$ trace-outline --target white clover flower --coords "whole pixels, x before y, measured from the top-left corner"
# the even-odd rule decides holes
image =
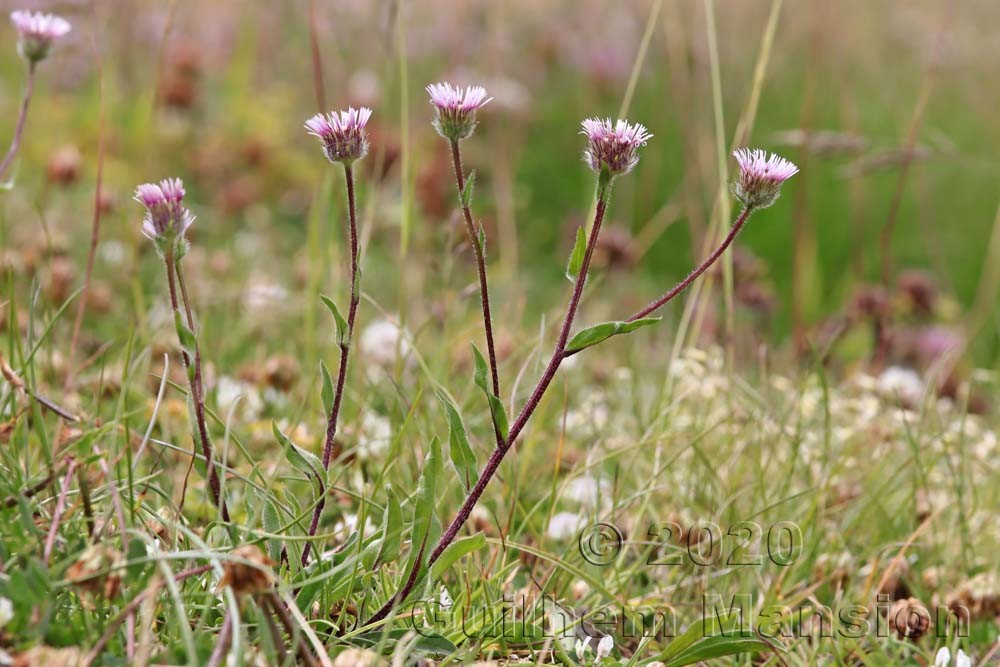
[[[387,453],[391,443],[393,435],[390,419],[372,411],[365,411],[362,416],[359,429],[356,455],[359,460],[367,460],[379,458]]]
[[[397,360],[397,349],[400,356],[405,357],[409,352],[409,345],[406,338],[397,324],[387,319],[381,319],[373,322],[365,327],[361,333],[360,344],[362,354],[377,364],[383,366],[390,366]]]
[[[228,376],[221,376],[216,383],[216,404],[221,414],[225,415],[236,405],[243,415],[254,417],[258,416],[263,408],[263,402],[257,389],[250,383]]]
[[[440,607],[444,610],[449,610],[453,605],[453,600],[448,591],[446,587],[442,585],[440,590],[439,601]]]
[[[596,657],[595,664],[599,663],[610,655],[614,647],[614,638],[610,635],[605,635],[599,642],[596,651]]]
[[[568,512],[559,512],[552,516],[547,527],[547,534],[550,539],[560,541],[570,539],[575,536],[582,523],[582,517],[576,513]]]
[[[578,662],[583,662],[585,658],[587,653],[590,650],[589,637],[586,641],[579,639],[576,640],[575,645],[575,651]]]
[[[925,392],[925,385],[919,374],[914,370],[898,366],[889,366],[877,379],[877,390],[887,397],[898,399],[905,403],[912,405],[919,404]]]

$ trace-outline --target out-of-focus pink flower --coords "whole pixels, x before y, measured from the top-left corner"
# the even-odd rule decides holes
[[[599,173],[606,168],[612,176],[627,174],[637,163],[639,159],[637,148],[645,145],[652,136],[642,124],[630,124],[627,120],[619,119],[614,125],[610,119],[588,118],[582,122],[582,134],[586,135],[589,145],[584,151],[584,160],[594,172]]]
[[[760,149],[739,148],[733,152],[742,173],[732,186],[734,195],[747,207],[760,208],[768,207],[778,198],[782,184],[798,172],[798,168],[791,162],[775,154],[770,154]]]
[[[185,192],[182,181],[176,178],[162,180],[159,184],[151,183],[142,184],[137,187],[134,199],[146,207],[147,211],[143,221],[142,232],[146,237],[155,240],[170,237],[182,237],[195,219],[188,209],[182,205]]]
[[[476,111],[492,101],[493,97],[487,97],[487,90],[481,86],[454,87],[448,81],[429,85],[425,88],[430,97],[430,102],[435,108],[434,127],[442,137],[455,141],[471,136],[477,124]]]
[[[18,48],[23,57],[33,63],[44,59],[48,54],[54,40],[67,34],[71,29],[70,23],[59,16],[25,10],[18,10],[11,13],[11,21],[18,33],[19,39]]]
[[[364,107],[356,109],[352,107],[341,111],[332,111],[328,114],[317,114],[306,121],[305,126],[311,134],[319,138],[325,154],[331,162],[341,162],[349,164],[364,157],[368,153],[369,145],[365,129],[372,113],[371,109]]]

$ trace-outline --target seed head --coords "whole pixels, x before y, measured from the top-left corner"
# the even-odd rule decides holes
[[[163,179],[159,184],[147,183],[137,187],[134,199],[146,207],[147,211],[143,221],[142,232],[146,237],[158,242],[174,238],[183,239],[185,232],[196,219],[183,204],[185,193],[182,181],[177,178]]]
[[[652,136],[643,125],[637,123],[633,125],[626,120],[620,119],[613,125],[611,119],[589,118],[582,122],[582,134],[587,135],[588,145],[584,152],[584,160],[594,172],[599,173],[606,168],[612,177],[628,173],[637,163],[639,159],[637,148],[645,145]]]
[[[325,154],[332,163],[340,162],[349,164],[364,157],[368,153],[369,145],[365,130],[372,113],[371,109],[364,107],[358,109],[352,108],[340,111],[332,111],[328,114],[317,114],[306,121],[305,126],[311,134],[319,138]]]
[[[741,148],[734,151],[733,155],[738,162],[741,172],[739,178],[732,184],[732,190],[737,199],[747,207],[765,208],[771,205],[778,198],[782,184],[798,172],[798,168],[791,162],[775,154],[770,154],[760,149]]]
[[[493,97],[487,97],[487,91],[481,86],[469,86],[464,89],[452,86],[448,81],[427,85],[426,90],[430,97],[430,102],[435,108],[435,118],[432,124],[441,136],[452,141],[459,141],[472,135],[477,125],[476,111],[492,101]]]
[[[18,47],[19,53],[31,63],[35,63],[46,58],[54,41],[71,31],[71,26],[68,21],[56,15],[24,10],[18,10],[11,13],[10,18],[19,36]]]

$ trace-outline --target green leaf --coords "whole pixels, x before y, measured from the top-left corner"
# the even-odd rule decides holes
[[[328,369],[322,359],[320,362],[320,370],[322,378],[322,382],[321,397],[326,416],[332,414],[334,399],[334,385]]]
[[[685,631],[671,641],[658,657],[660,661],[671,663],[671,659],[675,658],[697,643],[707,638],[723,634],[741,620],[738,612],[724,612],[720,614],[712,614],[705,616],[702,621],[692,622]]]
[[[197,346],[197,340],[193,331],[186,326],[182,320],[180,312],[175,310],[174,315],[174,321],[179,341],[182,347],[189,355],[193,357]]]
[[[457,652],[459,648],[446,638],[434,632],[429,628],[423,627],[412,640],[412,648],[413,652],[441,656],[447,656]],[[401,642],[411,638],[413,630],[406,628],[384,630],[380,632],[373,632],[357,635],[354,640],[365,647],[385,646],[386,641],[393,642]]]
[[[489,373],[486,361],[476,345],[472,344],[474,356],[474,380],[487,397],[491,412],[492,421],[504,440],[508,438],[509,429],[507,415],[501,400],[491,390],[488,377]]]
[[[440,532],[440,522],[436,515],[437,495],[443,468],[440,440],[435,436],[431,441],[429,450],[425,458],[415,497],[411,534],[411,551],[405,573],[416,571],[421,574],[416,579],[422,579],[422,572],[430,552],[434,547],[437,538],[435,534]]]
[[[478,480],[478,471],[475,455],[471,448],[462,419],[455,405],[443,391],[438,391],[438,398],[444,408],[449,424],[449,448],[450,458],[457,474],[467,492]]]
[[[574,248],[568,262],[565,276],[572,282],[575,282],[583,263],[587,244],[586,233],[583,226],[578,228]]]
[[[575,352],[600,343],[612,336],[629,333],[635,330],[658,322],[662,318],[657,317],[634,320],[630,322],[620,321],[607,322],[590,327],[580,331],[571,339],[566,348],[566,352]]]
[[[471,202],[476,176],[476,171],[474,170],[470,172],[463,189],[461,193],[461,203],[464,209],[465,208],[469,207]]]
[[[346,321],[333,301],[328,297],[324,295],[319,295],[322,301],[330,311],[334,318],[336,323],[337,329],[338,344],[343,347],[347,342],[348,330],[348,326]]]
[[[776,648],[759,637],[751,637],[719,635],[705,637],[666,663],[666,667],[681,667],[698,663],[716,658],[744,654],[754,654],[772,650]]]
[[[403,526],[403,518],[400,502],[391,488],[386,488],[387,499],[383,521],[383,536],[376,564],[389,562],[398,558],[401,549]]]
[[[314,454],[295,445],[278,427],[276,422],[272,422],[272,430],[275,437],[284,450],[287,459],[291,465],[307,475],[317,488],[317,493],[321,495],[324,491],[324,485],[325,473],[320,459]]]
[[[462,557],[468,554],[486,547],[486,538],[484,533],[480,532],[475,535],[457,540],[446,548],[438,559],[431,567],[431,576],[432,580],[437,580],[458,560]]]

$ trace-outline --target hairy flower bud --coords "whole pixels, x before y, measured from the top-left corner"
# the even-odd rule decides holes
[[[637,148],[645,145],[652,136],[643,125],[637,123],[633,125],[626,120],[620,119],[613,125],[611,119],[588,118],[582,122],[582,133],[588,138],[588,145],[584,152],[585,161],[595,173],[601,173],[605,168],[612,177],[628,173],[637,163],[639,159]]]
[[[372,113],[371,109],[364,107],[358,109],[352,108],[340,111],[332,111],[328,114],[317,114],[306,121],[305,126],[311,134],[319,138],[325,154],[330,161],[349,164],[364,157],[370,148],[365,129]]]
[[[741,148],[734,151],[733,155],[738,162],[741,172],[739,178],[732,184],[732,190],[737,199],[747,207],[758,208],[765,208],[771,205],[779,196],[781,185],[792,176],[798,173],[798,168],[791,162],[775,154],[770,154],[760,149]]]
[[[426,86],[431,102],[435,109],[434,127],[442,137],[456,142],[472,135],[477,125],[476,112],[494,99],[487,96],[487,91],[482,86],[469,86],[463,90],[446,82],[442,82]]]
[[[13,11],[10,17],[19,37],[18,46],[19,53],[27,60],[32,63],[39,62],[47,57],[54,41],[71,31],[71,26],[68,21],[56,15],[24,10]]]

